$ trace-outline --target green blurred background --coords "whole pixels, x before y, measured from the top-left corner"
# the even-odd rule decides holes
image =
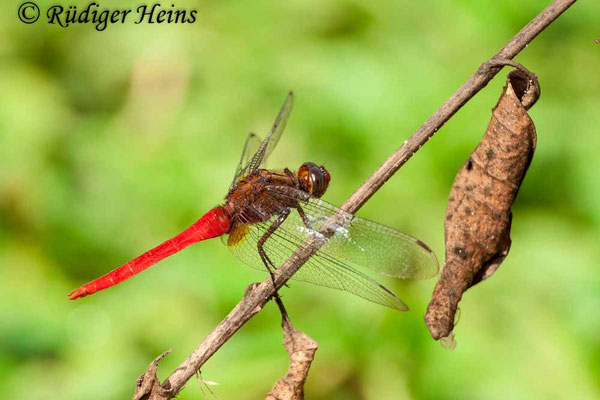
[[[295,168],[307,159],[327,165],[333,180],[325,199],[340,204],[482,63],[550,1],[382,1],[366,3],[358,0],[214,1],[176,0],[176,7],[199,10],[193,25],[114,25],[99,33],[90,24],[63,28],[40,21],[29,26],[17,21],[17,2],[4,2],[0,8],[0,375],[3,399],[130,399],[138,376],[155,356],[172,347],[174,352],[161,362],[158,375],[163,380],[240,299],[247,285],[265,277],[241,264],[218,239],[195,245],[121,285],[76,302],[67,301],[67,292],[119,265],[185,228],[224,197],[248,131],[265,136],[289,88],[296,92],[296,107],[270,166]],[[539,74],[543,95],[531,111],[539,135],[537,152],[514,207],[511,253],[494,277],[465,294],[454,352],[431,340],[422,318],[435,281],[398,281],[381,278],[413,308],[410,313],[399,313],[344,293],[298,283],[282,292],[294,323],[321,344],[305,387],[308,399],[600,399],[600,181],[600,72],[600,3],[582,0],[545,31],[515,59]],[[358,214],[408,231],[430,245],[443,261],[443,221],[446,199],[456,172],[480,139],[504,83],[505,71],[471,101],[365,205]],[[220,399],[260,399],[287,370],[278,310],[270,303],[205,365],[201,376],[220,385],[212,388]],[[205,399],[196,380],[190,380],[179,399]],[[101,1],[103,7],[136,8],[138,2]],[[57,2],[39,2],[42,10]]]

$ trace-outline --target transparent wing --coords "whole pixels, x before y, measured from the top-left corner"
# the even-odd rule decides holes
[[[374,280],[324,251],[320,250],[306,262],[291,279],[306,282],[330,288],[346,291],[373,302],[399,310],[405,311],[409,308],[392,292]],[[275,216],[269,220],[253,224],[238,223],[228,237],[227,243],[233,254],[246,264],[256,269],[266,271],[257,249],[258,240],[265,234],[277,216]],[[292,218],[288,223],[287,219],[267,240],[264,245],[264,250],[274,265],[278,267],[282,265],[312,233],[305,229],[298,229]],[[295,209],[290,216],[297,212]]]
[[[309,223],[309,230],[319,230],[326,220],[331,216],[340,212],[342,216],[342,222],[333,229],[333,234],[321,249],[334,258],[349,261],[391,277],[418,279],[429,278],[437,275],[439,267],[438,261],[435,255],[427,245],[418,239],[390,227],[343,212],[337,207],[320,199],[311,196],[305,192],[285,186],[268,186],[267,190],[271,193],[274,198],[293,198],[300,206],[304,212]],[[300,214],[296,212],[290,214],[287,222],[298,230],[305,226]]]
[[[260,138],[252,133],[248,136],[243,150],[241,159],[236,170],[232,184],[230,188],[237,183],[239,179],[259,169],[265,162],[276,146],[285,128],[294,104],[294,94],[290,91],[287,96],[270,131],[263,141],[258,144]]]
[[[247,167],[247,173],[255,172],[264,162],[276,146],[285,128],[294,104],[294,97],[293,92],[289,92],[269,133],[263,141],[258,149],[250,161]]]
[[[251,159],[255,155],[259,148],[261,144],[260,138],[256,134],[251,132],[247,137],[242,153],[240,160],[236,169],[234,177],[230,188],[234,186],[239,180],[241,178],[247,174],[244,173],[246,168],[249,164]]]

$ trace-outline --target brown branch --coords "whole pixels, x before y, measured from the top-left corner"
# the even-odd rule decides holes
[[[512,59],[541,32],[577,0],[555,0],[534,18],[488,61],[482,64],[474,74],[398,149],[359,187],[340,208],[353,214],[417,151],[469,100],[489,83],[502,67],[497,65],[499,61]],[[269,278],[247,292],[243,298],[233,309],[202,342],[194,351],[161,385],[162,391],[154,391],[147,399],[169,399],[176,395],[183,386],[207,360],[249,320],[273,295],[275,291],[270,277]],[[313,236],[296,251],[275,273],[275,287],[280,288],[322,245],[324,240]],[[336,214],[324,224],[322,232],[335,225],[337,218]]]

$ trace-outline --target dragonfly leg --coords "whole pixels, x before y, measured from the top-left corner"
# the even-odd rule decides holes
[[[303,222],[306,227],[307,228],[312,231],[314,230],[311,225],[311,224],[302,207],[299,204],[295,206]]]
[[[290,214],[290,210],[286,209],[273,223],[265,233],[258,241],[257,246],[259,254],[271,277],[272,282],[275,288],[275,282],[274,278],[273,271],[276,267],[270,259],[266,253],[264,249],[264,245],[269,237],[277,230]]]

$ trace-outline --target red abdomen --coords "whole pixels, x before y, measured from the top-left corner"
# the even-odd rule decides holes
[[[228,233],[231,228],[231,216],[221,207],[217,207],[208,212],[192,225],[177,235],[107,274],[69,293],[70,299],[75,299],[89,295],[117,284],[127,279],[171,255],[197,242],[222,235]]]

